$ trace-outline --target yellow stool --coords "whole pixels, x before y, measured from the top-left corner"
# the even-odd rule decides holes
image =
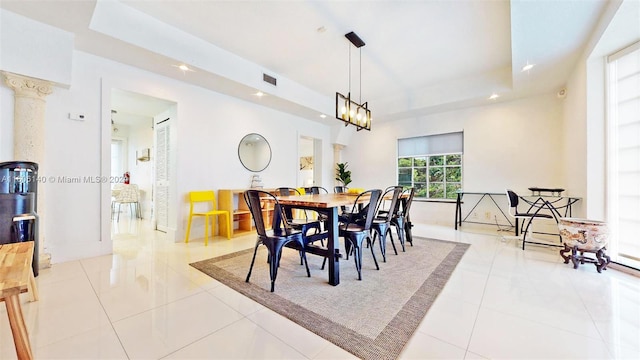
[[[190,208],[187,231],[186,234],[185,243],[188,243],[192,219],[195,216],[205,216],[205,245],[208,245],[208,237],[209,217],[212,216],[224,215],[228,224],[227,229],[227,239],[231,238],[230,234],[231,224],[229,211],[223,210],[216,210],[215,191],[210,190],[208,191],[199,191],[189,192]],[[211,203],[211,210],[203,212],[194,212],[194,203]],[[214,223],[211,224],[211,233],[214,234]]]

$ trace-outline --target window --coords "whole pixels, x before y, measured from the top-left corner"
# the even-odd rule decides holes
[[[398,139],[398,184],[405,187],[415,187],[415,197],[433,199],[455,199],[462,183],[462,170],[463,136],[462,132],[402,139]]]
[[[640,241],[638,237],[640,230],[640,49],[640,43],[635,44],[608,57],[608,137],[607,148],[608,162],[607,201],[608,207],[607,214],[610,231],[610,248],[612,260],[634,268],[640,268]]]

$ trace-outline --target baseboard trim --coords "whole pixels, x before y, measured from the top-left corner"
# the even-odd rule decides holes
[[[612,262],[606,266],[609,269],[613,269],[640,278],[640,270],[623,265],[618,263]]]

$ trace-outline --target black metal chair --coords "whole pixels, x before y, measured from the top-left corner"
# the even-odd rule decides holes
[[[328,194],[328,190],[326,188],[318,186],[313,186],[309,188],[311,194],[317,195],[322,194]],[[318,214],[318,219],[323,225],[323,229],[327,229],[328,223],[328,218],[326,215],[322,214]]]
[[[308,219],[307,210],[303,210],[304,218],[297,219],[293,217],[292,211],[288,210],[286,212],[287,215],[286,220],[289,225],[293,228],[302,231],[304,237],[310,229],[315,229],[317,233],[322,231],[319,220]],[[282,196],[302,195],[297,189],[293,188],[284,187],[276,188],[276,193]]]
[[[518,224],[520,219],[524,220],[523,221],[522,226],[524,228],[522,240],[522,248],[524,251],[526,243],[530,243],[542,245],[550,245],[548,244],[539,242],[531,241],[526,241],[527,234],[534,218],[542,219],[551,219],[555,218],[551,215],[543,213],[539,213],[543,206],[538,207],[536,211],[532,213],[528,212],[522,213],[518,211],[519,197],[514,191],[507,189],[506,191],[509,204],[509,208],[508,213],[514,218],[516,223],[515,230],[516,236],[518,236]],[[526,221],[526,229],[524,226]]]
[[[249,190],[244,193],[245,200],[248,205],[253,218],[256,229],[258,235],[251,264],[245,281],[249,282],[254,264],[259,245],[265,245],[268,251],[268,257],[271,285],[270,291],[274,293],[274,288],[283,247],[293,243],[297,244],[296,248],[300,251],[302,259],[306,268],[307,276],[310,277],[310,273],[306,257],[304,240],[301,231],[290,228],[285,220],[282,222],[283,226],[272,227],[271,231],[266,229],[264,222],[262,203],[266,199],[274,204],[274,212],[278,212],[282,213],[282,209],[276,197],[270,193],[258,190]]]
[[[305,245],[312,243],[319,240],[324,248],[324,239],[328,238],[328,232],[322,230],[321,223],[321,219],[317,220],[309,219],[306,210],[301,211],[304,215],[304,219],[297,219],[293,218],[293,212],[289,209],[284,210],[285,220],[291,228],[301,231]],[[281,187],[275,190],[281,196],[302,195],[296,188]],[[309,234],[309,230],[313,230],[314,230],[313,234]],[[301,259],[301,265],[302,263],[302,257]]]
[[[334,193],[343,193],[347,192],[348,188],[345,186],[335,186],[334,189]]]
[[[339,226],[339,236],[345,238],[345,252],[348,256],[353,248],[355,265],[358,273],[358,280],[362,279],[361,273],[362,265],[362,254],[363,244],[366,239],[366,244],[371,250],[372,256],[377,270],[379,270],[379,266],[373,250],[371,232],[371,228],[375,215],[376,207],[382,192],[380,189],[375,189],[366,191],[358,195],[354,203],[355,208],[361,203],[361,198],[365,197],[369,197],[368,205],[364,206],[368,209],[363,222],[359,224],[354,221],[349,221]]]
[[[405,252],[405,243],[409,242],[413,247],[411,229],[412,225],[409,219],[409,213],[412,202],[414,196],[415,188],[412,187],[404,190],[395,206],[394,213],[391,219],[390,224],[395,227],[403,252]],[[393,237],[390,233],[391,241],[393,245]]]
[[[400,201],[402,205],[402,211],[404,218],[404,228],[406,240],[413,247],[412,232],[413,225],[410,218],[410,210],[414,197],[415,192],[415,188],[408,189],[410,190],[405,190],[408,195],[407,197],[401,197]]]
[[[311,194],[328,194],[328,190],[326,188],[318,186],[312,186],[310,189]]]
[[[373,234],[372,244],[375,244],[376,239],[379,239],[380,243],[380,249],[383,257],[383,261],[386,262],[386,245],[387,233],[391,233],[391,223],[398,200],[403,190],[403,186],[395,186],[387,188],[381,197],[376,211],[376,215],[371,226]],[[398,254],[391,235],[392,244],[395,254]]]

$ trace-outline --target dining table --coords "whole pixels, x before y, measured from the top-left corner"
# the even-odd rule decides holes
[[[328,264],[328,284],[335,286],[340,284],[340,278],[339,259],[342,257],[339,246],[339,224],[338,220],[339,210],[342,206],[350,206],[355,204],[356,198],[361,203],[365,203],[369,201],[369,197],[364,196],[359,198],[357,193],[352,194],[348,193],[331,193],[327,194],[292,195],[288,196],[277,196],[278,201],[281,206],[286,209],[293,209],[312,210],[317,212],[326,216],[326,220],[328,236],[326,248],[319,247],[314,245],[307,245],[305,252],[325,257]],[[273,227],[279,227],[282,222],[279,211],[274,211]]]

